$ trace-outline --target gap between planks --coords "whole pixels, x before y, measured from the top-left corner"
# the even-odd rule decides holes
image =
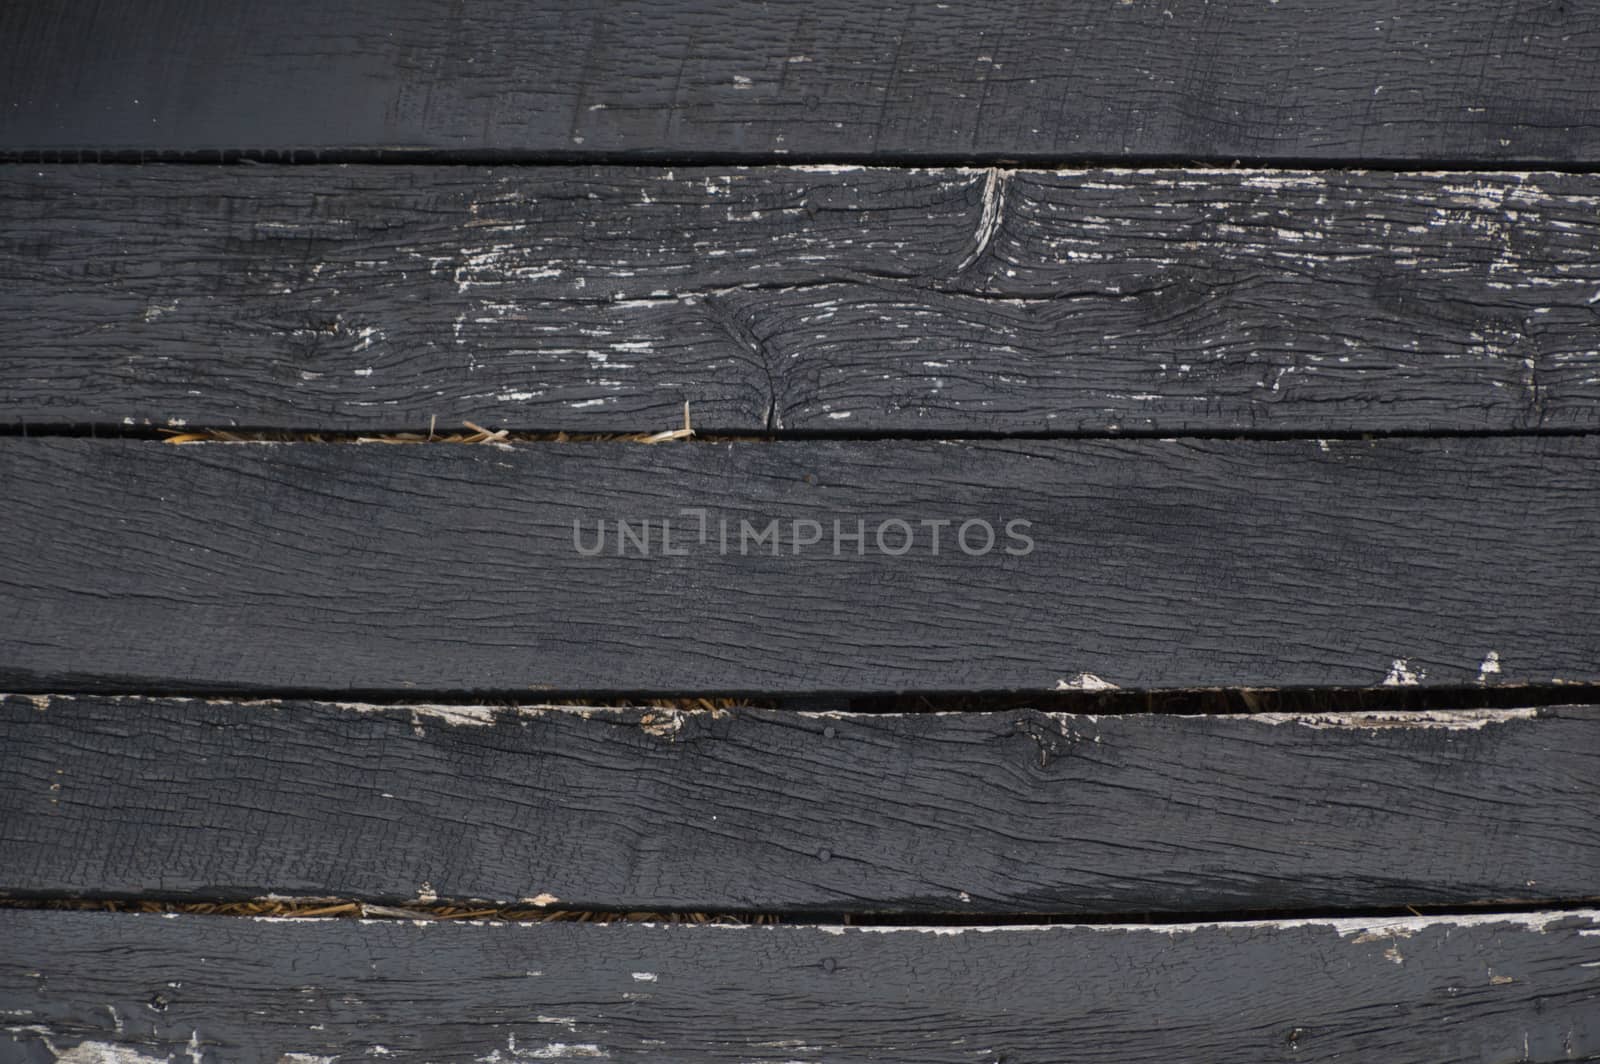
[[[839,715],[996,714],[1022,710],[1106,717],[1153,715],[1239,718],[1288,723],[1338,720],[1355,725],[1449,723],[1453,717],[1467,722],[1532,716],[1538,709],[1600,703],[1600,684],[1494,684],[1488,680],[1473,687],[1420,687],[1397,682],[1387,686],[1352,688],[1255,688],[1247,687],[1122,689],[1081,673],[1050,690],[987,691],[817,692],[781,693],[710,691],[643,692],[547,691],[530,700],[524,691],[472,693],[458,691],[281,689],[273,691],[148,689],[97,692],[96,697],[134,701],[143,699],[194,700],[275,706],[287,701],[315,701],[370,710],[420,709],[446,719],[491,721],[495,715],[560,710],[582,713],[595,708],[680,713],[776,710],[816,716]],[[14,685],[0,696],[30,699],[42,710],[54,701],[81,697],[78,692]]]
[[[432,902],[382,903],[350,898],[269,896],[250,901],[98,898],[53,896],[0,897],[0,910],[110,913],[288,921],[407,921],[421,923],[584,923],[746,927],[779,925],[827,930],[846,928],[941,931],[1082,927],[1181,931],[1195,928],[1240,925],[1307,926],[1324,924],[1349,929],[1401,928],[1432,922],[1536,924],[1540,921],[1599,913],[1600,895],[1535,902],[1370,907],[1334,906],[1308,909],[1156,912],[1064,913],[788,912],[571,909],[527,904],[509,907],[466,899],[445,899]]]

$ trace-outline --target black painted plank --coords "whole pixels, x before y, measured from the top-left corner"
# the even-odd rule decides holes
[[[1034,712],[898,715],[416,706],[12,696],[0,700],[0,892],[14,896],[84,895],[172,900],[248,900],[274,895],[356,898],[387,903],[434,899],[629,911],[1048,913],[1208,912],[1568,901],[1600,894],[1600,850],[1592,820],[1600,797],[1600,708],[1279,717],[1079,716]]]
[[[1600,175],[1242,171],[901,171],[865,168],[651,169],[594,167],[512,170],[413,167],[12,168],[0,173],[1,422],[28,424],[152,422],[332,430],[417,429],[469,420],[532,430],[633,431],[678,426],[687,400],[701,429],[968,432],[1497,430],[1594,427],[1599,409]]]
[[[605,1058],[665,1062],[905,1062],[909,1064],[1222,1061],[1548,1062],[1600,1059],[1600,912],[1179,926],[901,929],[610,924],[436,924],[140,915],[0,910],[0,925],[14,962],[0,967],[0,1006],[11,1015],[9,1061],[250,1061],[277,1064],[315,1060],[490,1061]]]
[[[428,151],[516,158],[640,155],[1071,158],[1400,160],[1600,162],[1600,15],[1589,4],[1474,0],[1213,0],[1207,4],[965,0],[863,6],[840,1],[754,6],[727,0],[592,4],[584,0],[394,0],[380,19],[356,0],[288,0],[272,4],[199,5],[168,0],[108,6],[13,0],[0,17],[0,151],[56,157],[102,156]]]
[[[561,691],[862,691],[1165,687],[1594,682],[1600,679],[1600,437],[1351,440],[860,442],[461,445],[207,444],[16,438],[0,440],[0,589],[0,680],[9,690],[474,692]]]

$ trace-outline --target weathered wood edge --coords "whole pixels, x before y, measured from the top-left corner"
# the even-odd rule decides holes
[[[443,901],[576,910],[918,913],[1080,913],[1272,911],[1498,903],[1552,904],[1600,895],[1600,846],[1591,827],[1600,792],[1600,706],[1445,712],[1190,717],[1161,715],[1096,716],[1020,711],[985,714],[875,714],[418,705],[39,696],[0,696],[0,895],[182,900],[332,897],[383,903]]]
[[[486,0],[465,11],[442,0],[395,0],[382,33],[356,0],[287,0],[270,8],[235,7],[197,12],[170,2],[126,11],[36,3],[7,4],[0,23],[6,109],[0,112],[0,158],[317,158],[321,153],[525,161],[571,158],[794,157],[1237,160],[1600,162],[1600,108],[1590,91],[1600,23],[1588,5],[1429,3],[1419,0],[1214,1],[1206,6],[1089,5],[1020,0],[999,7],[977,0],[866,11],[837,0],[757,11],[734,0],[686,0],[600,11],[581,0]]]
[[[9,491],[0,534],[0,687],[13,690],[276,693],[522,698],[539,693],[979,691],[1120,688],[1458,686],[1600,681],[1599,436],[1371,440],[817,441],[644,445],[613,443],[472,446],[192,445],[80,439],[0,439],[0,471]],[[616,522],[652,526],[643,551],[617,534]],[[600,521],[610,529],[603,553],[589,557]],[[672,521],[676,540],[664,557],[661,522]],[[823,530],[811,548],[791,549],[813,527]],[[957,521],[971,533],[956,550]]]
[[[15,427],[146,425],[363,432],[458,428],[462,420],[532,431],[638,432],[681,426],[685,401],[703,432],[976,433],[1495,431],[1594,429],[1600,409],[1598,175],[1190,170],[894,170],[858,167],[481,169],[406,167],[65,167],[0,169],[0,345],[9,369],[0,388],[0,421]]]
[[[659,1061],[995,1062],[1037,1064],[1065,1059],[1295,1061],[1563,1061],[1600,1055],[1600,910],[1407,920],[1319,920],[1178,926],[983,928],[734,927],[628,924],[422,924],[0,910],[0,921],[16,963],[0,967],[0,1008],[7,1014],[12,1060],[278,1064],[311,1060],[486,1061],[607,1057]]]

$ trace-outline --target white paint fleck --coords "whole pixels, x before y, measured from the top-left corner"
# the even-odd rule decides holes
[[[546,892],[542,892],[537,895],[521,899],[525,903],[541,908],[547,907],[561,900],[553,894]]]
[[[658,981],[658,974],[649,972],[632,972],[632,977],[635,981],[652,983]]]

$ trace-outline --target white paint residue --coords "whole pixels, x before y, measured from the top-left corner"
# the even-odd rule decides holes
[[[63,1052],[56,1053],[56,1064],[170,1064],[171,1057],[147,1055],[131,1047],[115,1045],[108,1043],[86,1041]]]
[[[339,709],[363,713],[392,712],[398,710],[410,711],[414,722],[419,722],[422,717],[452,725],[465,726],[480,726],[492,724],[498,711],[497,707],[482,705],[409,704],[393,706],[345,702],[327,703]]]
[[[913,933],[942,935],[1065,932],[1069,931],[1134,932],[1174,935],[1212,929],[1249,934],[1265,931],[1304,928],[1326,928],[1359,944],[1408,938],[1429,929],[1506,925],[1544,934],[1551,924],[1576,919],[1599,925],[1600,909],[1585,909],[1523,913],[1473,914],[1411,917],[1386,921],[1360,917],[1160,924],[1097,924],[1005,925],[934,927],[880,926],[816,927],[809,930],[840,934],[894,934]],[[1580,936],[1600,936],[1600,926],[1577,929]],[[767,925],[774,930],[803,930],[805,925]]]
[[[1058,679],[1054,690],[1061,691],[1106,691],[1119,689],[1116,685],[1089,672],[1080,672],[1069,678]]]
[[[300,1052],[288,1052],[279,1057],[278,1064],[335,1064],[336,1058],[332,1056]],[[387,1055],[387,1050],[379,1046],[374,1046],[371,1051],[376,1055]]]
[[[1498,675],[1501,671],[1500,657],[1496,651],[1491,650],[1480,665],[1478,678],[1479,682],[1486,682],[1491,675]]]
[[[1383,686],[1414,686],[1427,674],[1422,670],[1412,670],[1407,659],[1395,659],[1392,663],[1388,673],[1383,681]]]
[[[987,250],[1000,226],[1009,174],[997,168],[989,168],[982,193],[982,209],[974,242],[974,247],[957,267],[956,272],[964,271],[976,263]]]
[[[632,972],[632,977],[635,981],[652,983],[658,981],[658,974],[649,972]]]
[[[1292,724],[1314,729],[1371,729],[1394,727],[1414,729],[1479,730],[1490,724],[1521,720],[1536,719],[1539,711],[1533,708],[1509,709],[1440,710],[1420,711],[1358,711],[1339,713],[1257,713],[1240,719],[1273,725]]]
[[[1318,174],[1294,173],[1283,171],[1273,171],[1254,174],[1245,178],[1241,183],[1242,187],[1277,191],[1290,188],[1315,188],[1325,184],[1325,178]]]
[[[576,1019],[572,1017],[559,1017],[540,1015],[536,1017],[536,1022],[543,1024],[548,1024],[557,1025],[565,1027],[569,1030],[575,1030],[577,1025]]]
[[[522,899],[524,903],[543,908],[555,903],[560,900],[556,895],[547,892],[543,892],[535,896]]]
[[[438,896],[431,883],[426,881],[420,885],[417,897],[419,902],[426,904],[431,904],[437,902]]]
[[[606,1058],[610,1055],[594,1043],[576,1044],[553,1042],[539,1048],[520,1051],[518,1055],[533,1059]]]

